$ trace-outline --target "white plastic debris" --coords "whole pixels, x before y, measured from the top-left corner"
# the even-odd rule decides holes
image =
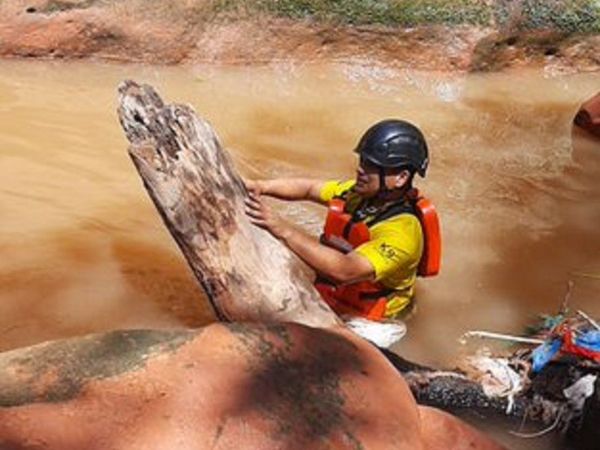
[[[509,366],[509,361],[505,358],[493,358],[485,356],[476,356],[468,359],[469,364],[481,373],[480,382],[483,388],[485,395],[489,397],[506,397],[508,401],[506,412],[508,415],[512,412],[514,405],[514,396],[520,392],[524,386],[523,380],[519,374]]]
[[[568,387],[563,390],[563,393],[571,405],[578,410],[582,410],[586,399],[593,395],[597,378],[598,376],[589,374],[584,376]]]
[[[358,335],[378,346],[384,348],[389,348],[394,344],[398,342],[406,335],[407,329],[405,323],[399,320],[387,320],[379,322],[372,321],[364,318],[352,317],[353,318],[344,319],[346,326]]]

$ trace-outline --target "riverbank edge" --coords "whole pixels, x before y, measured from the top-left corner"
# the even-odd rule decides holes
[[[191,20],[178,14],[139,14],[134,4],[128,11],[126,6],[94,6],[83,9],[71,9],[43,12],[21,1],[0,5],[0,58],[79,59],[173,65],[203,63],[232,65],[265,64],[279,61],[324,62],[338,61],[425,70],[475,72],[494,71],[517,67],[534,67],[563,72],[587,72],[600,70],[600,34],[571,33],[546,29],[521,31],[469,25],[428,25],[410,28],[396,26],[335,24],[262,15],[252,17],[218,16],[203,20]]]

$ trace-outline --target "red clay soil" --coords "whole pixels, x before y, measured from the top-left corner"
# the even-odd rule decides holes
[[[357,27],[335,26],[262,17],[246,19],[210,15],[205,8],[207,0],[177,0],[168,2],[132,0],[128,2],[113,0],[15,0],[0,3],[0,57],[87,58],[167,64],[203,62],[234,64],[262,63],[285,59],[296,59],[302,61],[327,61],[336,60],[383,63],[391,66],[430,70],[496,70],[512,66],[545,66],[564,70],[587,71],[600,69],[600,35],[568,36],[553,32],[532,32],[524,34],[501,33],[486,28],[435,26],[407,29],[372,26]]]
[[[503,450],[500,446],[460,420],[433,408],[418,407],[405,381],[379,352],[367,342],[347,332],[321,330],[293,324],[215,324],[199,330],[147,331],[140,330],[120,331],[49,343],[0,354],[0,368],[6,374],[0,384],[0,449],[72,450],[203,449],[292,449],[471,450]]]

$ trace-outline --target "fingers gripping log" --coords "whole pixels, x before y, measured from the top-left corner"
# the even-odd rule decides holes
[[[187,105],[166,105],[151,86],[125,81],[119,87],[119,119],[130,143],[129,152],[148,192],[168,229],[184,254],[195,275],[204,289],[218,317],[225,320],[248,321],[291,321],[319,327],[329,327],[338,323],[337,317],[321,299],[301,267],[301,262],[283,245],[269,234],[251,224],[244,213],[243,201],[247,193],[242,181],[213,129]]]

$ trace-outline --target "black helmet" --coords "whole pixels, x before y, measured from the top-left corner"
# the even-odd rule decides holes
[[[409,167],[423,177],[425,176],[429,161],[427,144],[423,135],[419,129],[410,123],[402,120],[389,119],[377,123],[367,130],[359,142],[355,150],[360,155],[378,167],[391,168]]]

